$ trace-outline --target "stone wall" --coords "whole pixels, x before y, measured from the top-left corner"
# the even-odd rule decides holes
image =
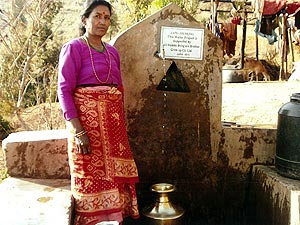
[[[221,116],[222,84],[221,73],[223,53],[221,41],[184,11],[173,3],[132,27],[114,39],[112,43],[119,50],[125,91],[125,109],[127,118],[130,143],[139,169],[140,181],[138,186],[139,202],[142,208],[153,201],[153,197],[149,190],[151,184],[159,182],[168,182],[176,185],[178,193],[173,196],[174,201],[181,205],[187,210],[186,214],[190,217],[206,218],[208,223],[219,224],[230,221],[239,224],[244,220],[246,202],[245,198],[249,180],[249,173],[252,163],[273,163],[276,130],[221,129]],[[204,29],[204,44],[203,59],[199,61],[174,59],[163,60],[156,55],[160,48],[161,30],[163,26],[195,28]],[[174,61],[183,76],[191,92],[186,93],[156,90],[167,70]]]
[[[253,167],[251,182],[249,183],[248,200],[247,224],[261,224],[284,225],[288,224],[291,225],[296,225],[300,224],[300,184],[299,180],[291,179],[280,176],[273,167],[260,166],[258,165]]]
[[[46,179],[69,179],[70,175],[67,152],[67,130],[45,130],[43,131],[24,131],[10,134],[2,143],[6,165],[8,169],[8,174],[13,177]]]

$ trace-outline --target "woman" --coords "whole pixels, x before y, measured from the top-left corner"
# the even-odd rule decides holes
[[[139,217],[136,195],[135,184],[138,180],[137,170],[128,141],[123,108],[123,91],[120,70],[120,60],[117,50],[112,46],[103,42],[102,38],[106,33],[110,25],[111,11],[111,4],[103,0],[95,0],[87,2],[82,18],[82,23],[85,31],[83,35],[68,42],[62,48],[59,60],[58,83],[58,92],[59,100],[70,134],[68,141],[68,150],[71,175],[71,187],[75,202],[75,224],[86,225],[93,225],[103,221],[117,221],[121,224],[124,217],[129,216],[135,218]]]

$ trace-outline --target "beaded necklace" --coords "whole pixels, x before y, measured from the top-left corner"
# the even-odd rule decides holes
[[[101,84],[105,84],[109,80],[111,73],[111,61],[110,54],[104,43],[103,44],[105,50],[106,50],[108,57],[109,65],[109,69],[108,74],[105,81],[102,81],[97,74],[95,68],[94,64],[94,60],[93,58],[91,49],[90,44],[86,36],[83,36],[82,38],[86,43],[88,47],[91,61],[93,71],[96,78]]]

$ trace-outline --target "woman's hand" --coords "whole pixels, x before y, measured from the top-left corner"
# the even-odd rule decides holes
[[[75,142],[78,152],[82,154],[89,154],[90,152],[90,145],[89,140],[87,134],[84,134],[78,137],[75,136]]]
[[[66,122],[68,127],[71,131],[71,133],[73,133],[75,140],[75,142],[78,152],[82,154],[89,154],[90,152],[90,144],[89,139],[87,133],[83,128],[78,118],[74,118]]]

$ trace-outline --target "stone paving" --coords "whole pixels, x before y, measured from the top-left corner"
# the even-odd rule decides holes
[[[4,179],[0,186],[0,210],[1,214],[0,219],[0,224],[15,225],[66,225],[71,224],[71,218],[73,207],[73,200],[70,189],[70,181],[66,179],[41,179],[15,178],[11,177]]]

